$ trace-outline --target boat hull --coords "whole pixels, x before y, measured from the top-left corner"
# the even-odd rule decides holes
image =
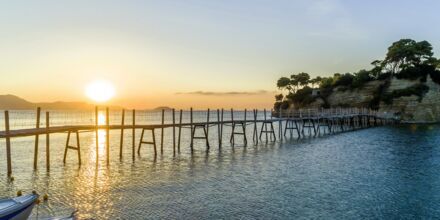
[[[14,198],[10,199],[6,199],[0,200],[0,220],[24,220],[28,219],[29,215],[30,215],[35,204],[35,202],[39,195],[35,195],[31,194],[33,195],[27,195]]]

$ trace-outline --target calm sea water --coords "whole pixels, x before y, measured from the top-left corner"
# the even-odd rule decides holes
[[[197,142],[193,154],[189,148],[188,138],[189,131],[185,129],[180,153],[173,154],[170,128],[165,130],[164,153],[153,158],[151,146],[145,145],[133,163],[131,156],[131,133],[126,131],[123,160],[119,160],[119,131],[111,131],[111,161],[108,167],[105,162],[105,133],[100,133],[99,161],[95,157],[95,136],[91,133],[81,133],[83,165],[78,167],[75,151],[69,152],[66,166],[61,162],[67,134],[51,135],[51,171],[45,170],[45,139],[41,137],[38,170],[32,171],[34,137],[13,139],[12,144],[13,170],[14,182],[9,182],[6,176],[5,143],[1,139],[0,154],[0,197],[14,196],[19,189],[29,194],[32,190],[49,195],[49,201],[42,203],[34,209],[33,216],[64,215],[76,209],[82,218],[161,219],[287,219],[300,218],[349,219],[440,218],[440,125],[413,125],[408,126],[388,126],[299,140],[290,137],[282,141],[254,144],[250,143],[247,147],[237,144],[234,148],[228,144],[230,126],[225,128],[224,145],[220,150],[217,145],[216,128],[211,127],[211,148],[208,152],[203,142]],[[247,138],[252,138],[250,125]]]

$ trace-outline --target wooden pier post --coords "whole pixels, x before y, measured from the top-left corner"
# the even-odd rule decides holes
[[[178,138],[178,144],[177,149],[178,147],[178,152],[180,152],[181,135],[182,123],[182,121],[183,111],[184,110],[180,109],[179,122]]]
[[[254,124],[253,139],[256,143],[257,145],[258,143],[258,131],[257,124],[258,110],[256,109],[254,109]]]
[[[135,136],[136,132],[135,125],[135,109],[133,109],[132,112],[132,158],[134,162],[135,158],[135,147],[136,149],[135,142]]]
[[[49,116],[49,112],[46,112],[46,167],[48,171],[50,168],[50,140],[49,129],[50,125]]]
[[[98,127],[99,125],[98,106],[95,106],[95,143],[96,147],[95,145],[96,150],[95,148],[96,154],[96,163],[98,163],[99,157],[99,142],[98,137],[99,139],[99,134]]]
[[[172,112],[172,118],[173,128],[172,126],[173,132],[173,155],[175,155],[176,146],[175,135],[175,110],[173,107]]]
[[[231,108],[230,112],[231,116],[231,129],[232,127],[231,132],[230,143],[231,143],[233,147],[234,145],[235,140],[234,135],[235,126],[234,119],[234,112],[232,108]]]
[[[208,108],[207,112],[207,116],[206,129],[203,131],[205,131],[206,141],[207,146],[208,150],[210,148],[209,141],[209,129],[210,113],[210,109]]]
[[[219,138],[220,142],[219,149],[222,145],[222,138],[223,132],[224,116],[224,110],[222,107],[221,111],[221,115],[220,130],[220,134]]]
[[[110,123],[109,118],[109,109],[110,108],[106,107],[106,161],[108,166],[110,162],[109,160],[111,159],[109,159],[110,153],[110,145],[109,140],[110,142],[109,135],[109,127]]]
[[[35,135],[35,140],[34,157],[34,169],[37,169],[38,154],[39,148],[39,134]],[[41,108],[39,107],[37,108],[36,123],[36,129],[38,130],[40,126],[40,120]]]
[[[268,140],[268,136],[267,132],[268,130],[266,122],[267,118],[266,114],[267,112],[265,108],[264,110],[264,118],[265,124],[264,122],[265,132],[266,130],[265,134],[266,138],[266,143]],[[261,134],[260,137],[261,139]]]
[[[123,144],[124,134],[125,118],[125,109],[122,109],[121,122],[121,129],[120,146],[120,155],[119,153],[120,159],[122,159],[123,151]]]
[[[278,128],[279,132],[279,136],[280,140],[283,140],[282,129],[283,131],[282,126],[282,109],[283,108],[279,107],[279,130]]]
[[[11,154],[11,146],[9,134],[10,127],[9,122],[9,111],[6,111],[4,112],[5,116],[5,125],[6,143],[6,147],[7,165],[7,174],[9,177],[12,173],[12,169]]]
[[[193,109],[191,106],[190,111],[190,120],[191,136],[191,140],[190,144],[191,152],[193,149]]]
[[[247,124],[247,110],[245,107],[244,116],[244,124],[243,127],[245,131]],[[246,138],[246,133],[244,135]]]
[[[210,110],[208,107],[207,114],[206,131],[208,137],[209,135],[209,128],[210,114]]]
[[[161,125],[162,123],[161,132],[161,154],[163,154],[163,149],[164,143],[163,145],[164,139],[164,114],[165,110],[163,109],[162,108]]]
[[[63,160],[64,165],[66,162],[67,152],[69,149],[74,150],[78,151],[77,152],[79,166],[81,166],[81,157],[80,144],[79,131],[77,130],[74,131],[70,130],[68,132],[67,139],[65,147],[64,155]],[[76,146],[72,146],[69,144],[70,140],[70,137],[72,132],[74,132],[76,135],[76,141],[77,145]]]
[[[220,111],[221,110],[217,109],[217,127],[218,133],[217,131],[218,135],[218,140],[219,146],[221,145],[220,132]]]

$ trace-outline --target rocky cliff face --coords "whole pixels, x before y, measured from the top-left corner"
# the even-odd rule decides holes
[[[394,98],[391,104],[387,104],[381,101],[379,107],[379,111],[383,112],[394,113],[395,115],[400,117],[403,122],[414,123],[425,123],[440,122],[440,85],[432,81],[428,75],[427,80],[424,84],[429,87],[429,91],[421,98],[415,95]],[[385,81],[376,80],[366,83],[361,89],[347,90],[344,91],[339,88],[335,88],[331,94],[326,99],[327,103],[332,107],[368,107],[378,90],[380,86],[385,84]],[[401,90],[415,85],[420,84],[420,80],[401,80],[393,78],[383,93],[389,94],[397,90]],[[324,99],[319,98],[309,106],[311,107],[318,107],[325,103]]]
[[[367,83],[360,89],[349,90],[341,91],[340,88],[335,88],[333,92],[326,99],[330,105],[334,107],[339,106],[363,107],[368,106],[370,101],[373,99],[375,91],[377,91],[378,87],[382,84],[384,84],[384,81],[372,81]]]
[[[440,85],[432,81],[429,75],[425,84],[425,85],[429,87],[429,91],[428,91],[419,102],[419,97],[414,95],[405,97],[401,97],[393,100],[392,104],[388,105],[382,102],[380,104],[380,110],[382,111],[393,112],[399,114],[403,122],[419,123],[423,123],[440,122]],[[403,89],[414,85],[420,82],[417,80],[413,81],[405,80],[401,80],[393,79],[387,91],[387,92],[391,92],[398,89]]]

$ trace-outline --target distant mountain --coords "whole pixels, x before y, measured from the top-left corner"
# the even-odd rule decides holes
[[[159,111],[164,110],[169,111],[167,110],[172,110],[172,108],[170,107],[164,106],[161,106],[157,107],[151,110],[155,111]]]
[[[8,95],[0,95],[0,109],[30,109],[35,108],[35,104],[25,100],[19,97],[12,95]]]
[[[0,95],[0,109],[22,110],[33,109],[40,107],[44,109],[65,110],[89,110],[94,108],[94,105],[88,103],[82,102],[60,102],[62,101],[54,102],[49,102],[33,103],[21,98],[17,96],[8,94],[9,95]],[[113,109],[120,109],[120,107],[109,107]]]

